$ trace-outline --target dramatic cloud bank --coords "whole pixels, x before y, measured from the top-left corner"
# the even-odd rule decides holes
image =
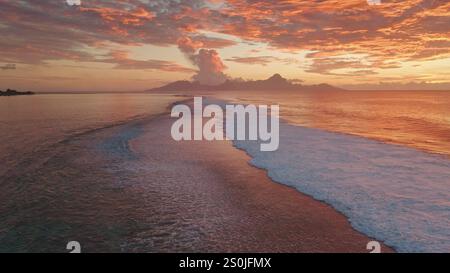
[[[195,73],[194,79],[206,84],[215,84],[225,80],[225,66],[219,55],[220,49],[238,44],[234,40],[212,37],[207,33],[214,33],[229,37],[235,37],[243,43],[263,43],[275,51],[292,52],[307,51],[310,66],[304,71],[320,75],[344,76],[351,75],[376,75],[378,70],[403,67],[407,63],[428,61],[450,58],[450,2],[446,0],[383,0],[380,5],[371,5],[365,0],[348,0],[344,1],[326,0],[321,1],[297,0],[186,0],[182,1],[166,0],[142,1],[138,0],[112,1],[94,0],[71,6],[62,1],[50,1],[0,0],[0,63],[33,64],[44,64],[50,61],[67,60],[83,62],[98,62],[115,63],[117,69],[158,69],[168,72]],[[100,56],[99,51],[110,51],[113,55],[116,46],[140,46],[144,45],[176,46],[186,55],[194,69],[175,63],[155,59],[147,60],[134,60],[127,58],[104,59]],[[236,56],[226,61],[243,64],[266,64],[272,61],[286,61],[267,54],[263,56]],[[343,68],[353,71],[341,72]]]

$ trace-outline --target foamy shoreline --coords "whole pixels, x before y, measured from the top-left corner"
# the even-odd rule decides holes
[[[345,215],[357,230],[387,243],[402,252],[438,252],[447,251],[450,246],[448,229],[450,216],[447,201],[449,199],[447,187],[450,180],[450,163],[445,156],[428,153],[408,147],[386,143],[354,135],[294,125],[284,121],[280,127],[280,149],[272,153],[264,153],[259,150],[260,141],[232,141],[235,147],[244,151],[252,158],[250,162],[253,166],[266,170],[273,181],[290,186],[320,201],[326,202]],[[223,106],[223,102],[215,100],[209,102]]]
[[[345,217],[330,206],[305,195],[292,188],[273,182],[265,171],[249,165],[250,158],[242,151],[234,148],[230,142],[174,142],[170,135],[170,128],[174,120],[169,117],[168,109],[161,114],[155,114],[80,132],[50,146],[35,159],[24,160],[22,167],[13,170],[5,177],[2,195],[5,201],[0,208],[2,221],[1,252],[66,252],[65,246],[69,240],[77,240],[82,244],[84,252],[362,252],[367,253],[366,246],[371,239],[353,229]]]
[[[168,195],[167,204],[161,205],[161,210],[175,205],[178,209],[173,213],[182,218],[174,217],[171,221],[190,229],[195,227],[202,231],[192,238],[184,238],[197,242],[189,251],[227,252],[231,251],[244,252],[367,252],[366,245],[371,239],[353,229],[346,218],[328,205],[305,195],[292,188],[276,183],[270,179],[265,171],[249,165],[250,158],[242,151],[233,147],[230,141],[198,141],[176,142],[170,138],[170,126],[174,120],[167,116],[160,116],[143,126],[141,134],[130,142],[130,146],[141,162],[142,168],[146,169],[145,179],[154,187],[158,188],[158,194]],[[175,246],[164,245],[172,251],[178,251]],[[382,251],[392,251],[384,246]],[[190,220],[183,224],[185,216]]]

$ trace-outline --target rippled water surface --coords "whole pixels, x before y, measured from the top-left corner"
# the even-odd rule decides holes
[[[176,97],[168,96],[159,96],[143,94],[49,94],[43,95],[8,97],[0,97],[0,163],[0,175],[7,170],[14,167],[23,160],[39,155],[39,151],[59,142],[74,136],[100,128],[135,119],[144,116],[159,113],[165,111],[169,103],[175,101]]]
[[[205,163],[193,166],[189,159],[179,161],[178,169],[193,176],[187,182],[164,161],[167,157],[177,158],[177,148],[165,149],[170,137],[170,124],[154,133],[153,116],[167,111],[167,106],[183,98],[173,96],[141,94],[102,94],[82,95],[68,94],[64,95],[42,95],[0,98],[0,252],[52,251],[64,253],[67,240],[82,240],[86,251],[181,251],[204,250],[244,249],[257,241],[247,232],[245,210],[224,201],[225,205],[218,206],[220,198],[236,189],[214,188],[203,185],[219,175]],[[331,204],[348,216],[359,230],[386,240],[406,251],[445,250],[448,245],[448,197],[450,141],[450,92],[359,92],[307,93],[274,91],[241,93],[227,92],[213,95],[246,103],[280,104],[282,117],[290,123],[316,129],[298,129],[303,127],[282,125],[280,152],[264,159],[247,149],[256,166],[267,169],[274,180],[293,186]],[[237,232],[243,223],[245,227],[240,232],[240,242],[249,241],[247,245],[239,246],[228,239],[221,241],[215,231],[229,228]],[[438,248],[430,248],[427,240],[417,245],[411,238],[416,232],[441,242]],[[375,191],[376,195],[362,200],[374,202],[353,202],[358,196]],[[410,235],[407,239],[394,234],[395,239],[387,236],[392,231]],[[265,250],[285,248],[287,244],[267,245]],[[422,224],[410,225],[408,215],[413,215]],[[379,141],[404,146],[396,149]],[[137,151],[132,149],[133,140],[140,145]],[[344,132],[338,136],[323,131]],[[225,225],[231,219],[237,223],[232,226]],[[380,213],[368,213],[375,206]],[[166,141],[152,147],[157,139]],[[411,214],[400,213],[406,208]],[[228,248],[224,248],[224,242],[230,242]],[[396,180],[391,191],[389,184]],[[365,137],[356,138],[345,133]],[[205,237],[215,241],[199,240]],[[427,152],[442,154],[431,156]],[[205,188],[205,192],[194,190]]]
[[[357,135],[390,143],[398,144],[450,156],[450,91],[353,91],[331,92],[282,92],[274,90],[269,92],[248,92],[244,94],[236,92],[221,93],[220,98],[230,98],[247,103],[268,104],[279,104],[282,118],[294,124],[331,131]]]
[[[139,133],[139,124],[155,115],[166,112],[169,104],[180,99],[175,97],[143,94],[122,94],[56,95],[1,97],[0,103],[0,252],[18,252],[39,251],[64,252],[68,238],[72,240],[82,239],[98,251],[121,251],[118,240],[138,223],[126,217],[127,207],[140,205],[121,191],[119,174],[126,175],[126,170],[117,169],[114,165],[114,160],[125,160],[132,157],[127,142]],[[115,136],[114,131],[121,124],[130,124],[120,135]],[[121,207],[122,214],[118,214],[118,207]]]

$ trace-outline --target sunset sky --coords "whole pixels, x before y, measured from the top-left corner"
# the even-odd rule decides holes
[[[9,88],[38,91],[135,91],[144,90],[177,80],[198,80],[206,84],[219,83],[227,78],[264,79],[277,72],[287,78],[300,80],[307,84],[327,83],[353,89],[450,89],[450,0],[382,0],[380,5],[369,4],[367,0],[170,0],[119,0],[113,1],[83,0],[80,6],[69,6],[65,0],[40,1],[0,0],[0,89]]]

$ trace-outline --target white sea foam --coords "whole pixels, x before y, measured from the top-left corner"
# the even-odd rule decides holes
[[[260,153],[258,141],[234,141],[235,146],[246,151],[252,157],[251,164],[266,169],[273,180],[293,187],[331,205],[346,215],[356,229],[368,235],[383,241],[401,252],[450,252],[450,161],[443,157],[429,154],[395,145],[386,144],[359,137],[328,132],[321,130],[294,126],[283,123],[280,127],[280,146],[278,151],[267,153]]]
[[[234,141],[235,146],[246,151],[252,157],[251,164],[267,170],[270,177],[275,181],[288,185],[329,204],[348,217],[354,228],[391,246],[400,252],[450,252],[450,160],[442,156],[430,154],[401,146],[383,143],[355,136],[329,132],[322,130],[290,125],[283,122],[280,126],[280,147],[276,152],[260,152],[258,141]]]

